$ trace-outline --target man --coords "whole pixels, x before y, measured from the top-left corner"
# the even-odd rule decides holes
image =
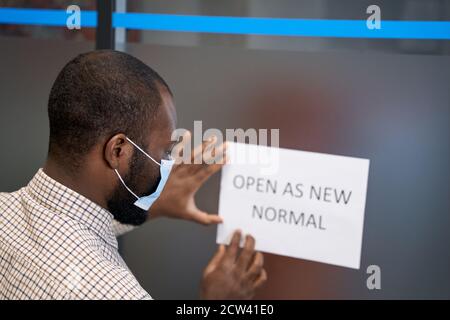
[[[194,194],[210,176],[221,168],[221,164],[205,165],[173,164],[169,157],[174,144],[170,137],[176,126],[176,113],[169,86],[156,72],[139,60],[127,54],[113,51],[96,51],[80,55],[66,65],[58,76],[51,90],[48,105],[50,132],[48,158],[43,168],[39,170],[27,186],[14,193],[0,193],[0,299],[147,299],[151,296],[141,287],[118,253],[116,237],[150,219],[163,216],[189,220],[208,225],[222,222],[217,215],[210,215],[196,208]],[[240,233],[236,231],[228,247],[221,246],[205,269],[201,285],[201,297],[206,299],[251,298],[266,279],[262,254],[254,251],[254,238],[247,236],[242,250],[239,249]],[[204,150],[201,146],[193,151],[193,158]],[[209,141],[203,144],[204,149],[215,141]],[[220,156],[223,145],[213,156]]]

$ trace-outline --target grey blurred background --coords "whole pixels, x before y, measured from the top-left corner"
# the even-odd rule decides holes
[[[361,270],[354,270],[268,254],[265,255],[269,281],[257,297],[264,299],[307,299],[450,298],[450,208],[449,201],[450,169],[450,68],[449,41],[412,40],[317,39],[178,33],[144,31],[128,33],[126,42],[118,47],[138,57],[155,69],[166,79],[174,92],[180,127],[192,129],[194,120],[203,120],[203,128],[280,128],[281,147],[367,158],[371,160],[363,240]],[[64,64],[79,53],[94,49],[92,32],[86,29],[82,36],[73,37],[56,28],[9,28],[0,28],[0,131],[3,138],[0,167],[0,191],[12,191],[25,185],[45,160],[48,140],[47,99],[53,81]],[[202,271],[215,250],[215,227],[204,227],[187,222],[163,219],[147,224],[121,238],[121,251],[128,265],[146,290],[156,299],[196,299]],[[227,2],[197,1],[146,1],[128,0],[128,11],[190,14],[364,19],[369,1],[231,1]],[[395,20],[450,20],[448,1],[379,1],[384,17]],[[199,191],[198,206],[217,213],[220,176],[215,176]],[[366,286],[366,267],[373,264],[380,265],[382,289],[370,291]],[[51,4],[57,7],[64,2],[58,1]]]

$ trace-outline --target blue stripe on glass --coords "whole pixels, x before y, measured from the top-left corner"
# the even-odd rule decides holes
[[[196,16],[138,13],[115,13],[113,21],[113,26],[131,29],[189,32],[221,33],[238,34],[248,34],[272,36],[329,37],[364,38],[390,38],[413,39],[450,39],[450,22],[436,21],[381,21],[381,30],[368,30],[365,20],[325,20],[270,18],[238,17]]]
[[[8,24],[31,25],[58,26],[66,26],[66,22],[69,15],[65,10],[47,9],[27,9],[5,8],[0,8],[0,24]],[[97,15],[96,11],[81,10],[81,27],[95,27],[97,23]]]
[[[112,25],[116,28],[180,32],[221,33],[232,34],[245,34],[273,36],[320,37],[361,38],[410,39],[433,39],[450,40],[450,21],[381,21],[381,30],[368,30],[365,20],[329,20],[274,18],[201,16],[196,16],[165,14],[137,13],[114,13]],[[20,9],[6,8],[0,8],[0,23],[9,24],[25,24],[55,26],[65,26],[68,14],[63,10]],[[81,22],[81,27],[95,27],[97,22],[97,15],[95,11],[82,11]]]

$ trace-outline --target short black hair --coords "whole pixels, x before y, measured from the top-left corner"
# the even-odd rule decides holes
[[[158,73],[137,58],[122,52],[111,50],[99,50],[81,54],[66,64],[57,77],[51,90],[48,103],[48,114],[50,127],[49,156],[74,169],[78,167],[83,156],[101,139],[109,138],[118,133],[124,133],[133,140],[145,146],[144,135],[162,102],[160,89],[164,88],[172,95],[169,86]]]

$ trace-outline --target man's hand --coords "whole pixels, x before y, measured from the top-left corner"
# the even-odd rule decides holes
[[[216,142],[216,138],[213,138],[194,149],[191,156],[191,164],[186,164],[182,163],[174,165],[171,172],[168,180],[160,196],[150,210],[149,219],[162,216],[181,219],[188,220],[207,225],[221,223],[222,219],[217,215],[209,214],[199,209],[196,205],[194,196],[198,190],[208,178],[221,169],[225,161],[226,144],[222,144],[215,149],[215,153],[207,155],[205,151],[210,149]],[[195,159],[201,156],[203,160],[202,164],[193,164]],[[190,139],[189,131],[182,139]],[[211,162],[216,159],[218,163],[206,164]]]
[[[241,235],[239,231],[235,231],[230,244],[226,249],[222,244],[204,271],[201,286],[201,299],[251,299],[254,295],[256,290],[267,280],[267,276],[266,272],[263,268],[263,255],[259,252],[255,252],[255,241],[253,237],[247,235],[245,244],[240,254],[238,254]]]

